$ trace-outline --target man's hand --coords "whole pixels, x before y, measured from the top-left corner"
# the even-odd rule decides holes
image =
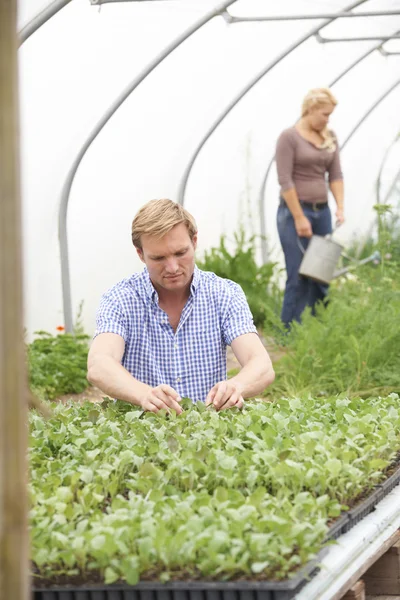
[[[304,214],[295,219],[294,222],[296,231],[298,236],[301,237],[311,238],[312,236],[312,230],[311,223]]]
[[[222,410],[234,407],[242,409],[244,402],[242,395],[242,387],[237,383],[232,380],[228,380],[226,381],[222,381],[213,386],[208,395],[205,403],[207,407],[213,404],[216,410]]]
[[[173,410],[178,414],[182,414],[182,409],[179,403],[181,399],[178,393],[173,388],[166,384],[162,384],[154,388],[149,387],[147,393],[140,398],[140,406],[144,411],[157,412],[163,409],[168,411]]]

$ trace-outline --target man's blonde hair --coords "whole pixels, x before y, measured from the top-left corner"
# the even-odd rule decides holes
[[[132,223],[132,241],[134,246],[139,249],[142,249],[141,236],[146,234],[161,238],[175,226],[181,223],[184,223],[188,231],[191,241],[197,232],[197,226],[195,220],[191,214],[180,205],[169,199],[156,199],[148,202],[137,213]]]
[[[302,117],[306,116],[310,111],[311,109],[321,107],[327,104],[331,104],[334,108],[337,104],[337,100],[329,88],[316,88],[310,90],[305,97],[302,104],[302,111],[301,113]],[[323,147],[328,149],[330,151],[334,151],[336,148],[336,139],[332,132],[326,126],[321,133],[321,134],[324,139]]]

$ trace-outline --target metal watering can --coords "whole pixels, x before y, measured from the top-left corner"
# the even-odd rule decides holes
[[[351,266],[338,270],[336,268],[339,259],[343,251],[343,246],[332,239],[331,234],[325,236],[313,235],[310,240],[306,251],[298,238],[298,244],[304,256],[299,269],[299,274],[324,284],[329,284],[331,280],[348,272],[351,268]],[[380,260],[380,253],[375,251],[372,255],[360,261],[354,261],[353,267],[361,265],[376,260]]]

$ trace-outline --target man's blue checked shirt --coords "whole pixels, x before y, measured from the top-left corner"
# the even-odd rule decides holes
[[[215,384],[226,379],[226,347],[238,336],[256,331],[246,298],[240,286],[232,281],[220,278],[213,273],[202,271],[195,267],[189,298],[183,310],[176,333],[169,323],[167,314],[158,306],[158,295],[151,282],[147,269],[121,281],[104,294],[97,315],[97,327],[95,335],[108,332],[120,335],[125,341],[125,349],[122,364],[136,379],[153,387],[162,384],[168,384],[182,396],[197,401],[205,401],[208,393]]]

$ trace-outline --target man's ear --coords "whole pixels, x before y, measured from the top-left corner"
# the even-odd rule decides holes
[[[137,253],[139,257],[142,262],[146,262],[144,260],[143,250],[140,248],[136,248]]]
[[[197,247],[197,233],[193,236],[192,241],[192,243],[195,251]]]

